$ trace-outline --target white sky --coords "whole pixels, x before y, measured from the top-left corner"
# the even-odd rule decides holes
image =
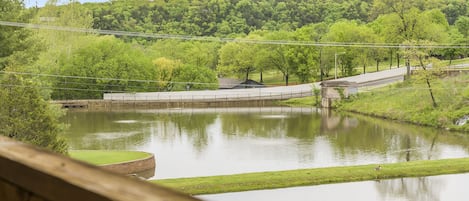
[[[36,6],[36,3],[38,7],[43,7],[47,1],[48,0],[24,0],[25,5],[27,8]],[[109,0],[79,0],[79,2],[83,3],[88,2],[104,2]],[[58,2],[62,3],[66,3],[70,1],[68,0],[58,0]]]

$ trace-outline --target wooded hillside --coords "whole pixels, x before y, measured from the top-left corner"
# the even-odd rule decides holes
[[[106,3],[78,3],[74,0],[65,5],[56,5],[57,1],[50,1],[45,7],[25,9],[20,0],[0,0],[1,6],[0,20],[66,27],[154,34],[165,34],[166,38],[131,37],[118,35],[112,36],[43,29],[35,30],[0,25],[0,69],[17,73],[22,72],[41,83],[42,88],[56,99],[101,98],[103,92],[162,91],[216,89],[218,77],[229,77],[262,81],[264,72],[275,72],[282,75],[285,85],[293,78],[299,82],[305,83],[334,77],[333,70],[337,63],[339,77],[379,70],[384,63],[389,67],[413,63],[416,57],[400,45],[417,46],[426,56],[449,60],[467,57],[469,53],[469,23],[468,0],[368,0],[364,1],[352,0],[255,0],[177,0],[173,1],[163,0],[112,0]]]

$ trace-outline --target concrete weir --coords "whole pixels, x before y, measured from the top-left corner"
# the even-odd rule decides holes
[[[273,106],[275,105],[275,100],[225,100],[221,101],[217,100],[181,101],[173,101],[169,102],[165,101],[151,100],[146,101],[144,100],[124,100],[120,101],[116,100],[63,100],[61,101],[54,101],[51,103],[62,105],[62,108],[73,109],[98,110],[102,110],[107,111],[123,109],[155,109],[178,108],[199,108],[222,107],[235,107],[239,106],[248,107]]]

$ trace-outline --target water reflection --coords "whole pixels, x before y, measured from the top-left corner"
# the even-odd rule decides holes
[[[413,126],[366,117],[322,111],[310,108],[296,108],[274,107],[272,108],[224,108],[202,109],[178,109],[106,112],[69,112],[63,121],[70,124],[70,128],[65,135],[72,149],[121,149],[146,151],[154,153],[157,159],[156,178],[165,178],[201,176],[304,168],[389,162],[469,156],[469,136],[432,129]]]
[[[202,195],[197,197],[209,201],[230,201],[234,200],[253,201],[261,200],[278,201],[288,200],[303,201],[317,200],[326,201],[361,200],[362,201],[461,201],[466,200],[469,196],[469,191],[466,190],[469,183],[469,174],[461,174],[459,175],[448,175],[418,178],[408,178],[389,180],[360,182],[301,187],[256,191],[208,195]]]

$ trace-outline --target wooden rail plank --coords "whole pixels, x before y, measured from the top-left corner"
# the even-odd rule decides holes
[[[111,200],[122,201],[161,201],[165,200],[184,201],[192,201],[196,199],[169,189],[106,171],[98,167],[83,163],[51,152],[18,142],[5,137],[0,137],[0,200],[11,201],[21,200],[54,201],[107,201]],[[25,199],[25,195],[30,197]]]

